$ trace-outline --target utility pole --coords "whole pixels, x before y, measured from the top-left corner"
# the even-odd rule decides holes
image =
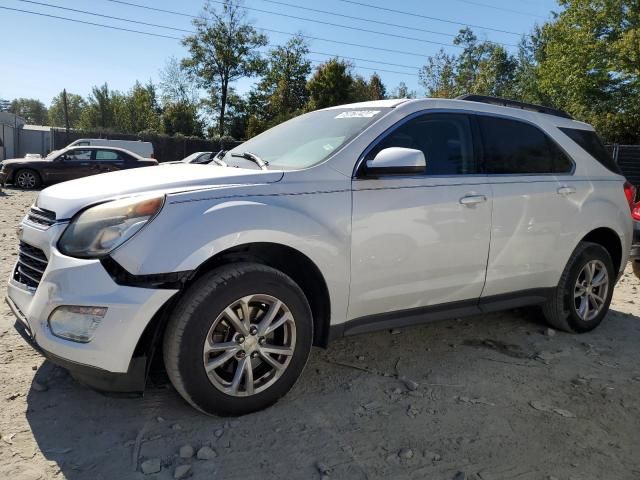
[[[66,141],[68,144],[69,138],[69,129],[70,129],[69,125],[68,106],[66,89],[63,89],[63,104],[64,116],[66,135]]]

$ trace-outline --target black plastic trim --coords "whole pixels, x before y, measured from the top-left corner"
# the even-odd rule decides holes
[[[132,274],[123,267],[111,257],[107,256],[100,259],[101,264],[116,284],[123,286],[159,289],[182,289],[184,285],[192,275],[193,271],[184,271],[165,273],[138,275]]]
[[[573,120],[573,118],[567,112],[557,109],[536,104],[522,102],[498,97],[472,94],[467,94],[456,97],[456,100],[462,100],[493,105],[522,109],[551,115]]]
[[[371,315],[354,319],[341,324],[331,326],[330,333],[330,341],[341,337],[393,328],[403,327],[428,323],[441,320],[462,317],[544,303],[552,296],[556,289],[553,286],[549,288],[529,289],[511,293],[497,295],[478,299],[459,301],[437,305]]]

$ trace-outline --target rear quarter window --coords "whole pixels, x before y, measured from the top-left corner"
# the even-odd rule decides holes
[[[558,128],[606,168],[615,173],[622,174],[621,170],[615,162],[613,158],[608,152],[597,135],[594,131],[568,128]]]

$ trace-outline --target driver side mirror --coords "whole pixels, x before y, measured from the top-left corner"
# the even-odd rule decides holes
[[[423,174],[426,170],[426,160],[424,154],[421,150],[399,147],[392,147],[381,150],[373,159],[366,161],[366,173],[370,175],[405,174]]]

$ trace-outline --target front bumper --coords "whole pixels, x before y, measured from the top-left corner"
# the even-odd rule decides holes
[[[54,247],[66,224],[57,224],[47,228],[40,228],[23,220],[22,240],[29,245],[42,249],[48,259],[48,263],[37,288],[30,288],[11,277],[7,289],[7,302],[18,319],[16,326],[24,331],[32,344],[54,362],[67,368],[79,379],[100,390],[110,390],[117,379],[114,374],[123,375],[135,373],[140,367],[132,355],[145,328],[154,316],[178,290],[129,287],[116,284],[98,260],[85,260],[64,256]],[[78,343],[55,336],[49,327],[48,318],[55,308],[62,305],[107,307],[107,312],[89,343]]]
[[[37,343],[26,319],[10,298],[6,296],[5,300],[16,317],[15,328],[22,338],[52,363],[68,370],[71,375],[78,381],[100,392],[139,393],[144,391],[147,370],[146,357],[132,357],[127,373],[113,373],[97,368],[76,363],[57,356],[41,348]]]

